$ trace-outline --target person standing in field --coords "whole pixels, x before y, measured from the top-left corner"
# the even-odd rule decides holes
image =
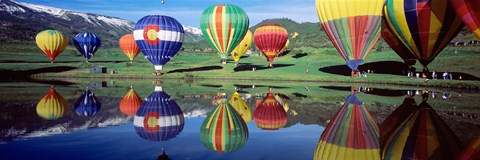
[[[435,80],[437,76],[435,71],[433,71],[432,74],[432,79]]]

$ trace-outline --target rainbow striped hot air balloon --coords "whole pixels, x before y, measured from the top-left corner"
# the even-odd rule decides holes
[[[457,15],[448,2],[448,0],[387,0],[385,6],[384,12],[386,20],[386,24],[391,28],[399,40],[413,53],[416,58],[424,67],[424,72],[428,72],[427,65],[434,60],[434,59],[458,33],[463,28],[463,24],[461,20]]]
[[[381,144],[385,144],[387,139],[387,135],[392,135],[399,126],[407,119],[407,115],[409,115],[412,111],[413,110],[417,109],[417,105],[414,98],[410,97],[406,97],[408,98],[405,98],[402,104],[395,109],[382,123],[380,127],[380,140]]]
[[[428,103],[424,101],[419,106],[412,110],[411,109],[409,114],[401,115],[406,117],[394,131],[393,133],[385,136],[385,142],[382,148],[382,159],[433,159],[437,160],[446,159],[453,159],[458,156],[462,148],[460,141],[453,132],[428,104]]]
[[[227,4],[219,4],[211,6],[205,10],[202,14],[200,24],[201,29],[203,34],[212,47],[216,49],[219,55],[222,59],[222,63],[225,64],[228,53],[231,53],[234,49],[240,42],[248,31],[249,21],[248,17],[244,10],[239,7],[233,5]]]
[[[134,58],[139,54],[140,50],[136,43],[136,42],[134,38],[133,34],[125,34],[127,35],[123,35],[119,40],[119,45],[121,49],[130,60],[132,64],[134,59]]]
[[[364,61],[371,51],[380,36],[381,25],[382,21],[382,11],[385,0],[316,0],[316,10],[322,26],[327,35],[334,45],[337,50],[346,62],[347,66],[352,70],[352,77],[355,76],[359,65]]]
[[[382,30],[381,35],[384,40],[397,55],[401,57],[406,65],[411,66],[415,65],[416,61],[416,57],[414,55],[402,41],[396,37],[394,32],[390,26],[386,25],[386,23],[385,22],[382,26]]]
[[[339,109],[323,132],[317,145],[314,157],[315,160],[324,159],[328,160],[333,159],[337,159],[380,160],[380,154],[379,131],[377,125],[368,111],[363,105],[363,102],[360,101],[355,94],[351,94],[347,99],[344,105]]]
[[[472,32],[476,37],[478,39],[480,39],[480,1],[478,0],[450,0],[450,3],[456,12],[466,25]]]
[[[244,121],[241,116],[237,113],[233,107],[228,104],[226,99],[222,99],[217,107],[207,116],[202,124],[200,131],[200,140],[203,145],[210,150],[214,150],[220,153],[227,152],[232,152],[242,148],[244,144],[248,141],[248,129]]]
[[[245,122],[247,125],[252,119],[252,111],[251,109],[245,101],[238,92],[235,92],[232,96],[228,103],[238,112]]]
[[[282,105],[277,101],[272,93],[268,93],[264,99],[257,107],[254,112],[254,121],[257,126],[262,129],[267,130],[277,130],[280,128],[282,128],[286,125],[287,121],[287,115]]]
[[[476,160],[480,159],[480,135],[477,136],[477,137],[470,142],[470,144],[465,147],[460,155],[457,159],[462,160]]]
[[[86,89],[86,90],[76,101],[74,105],[74,108],[77,115],[84,116],[92,116],[96,114],[101,108],[101,104],[96,97],[93,92],[92,92],[88,89]]]
[[[44,30],[36,35],[36,43],[39,48],[44,52],[44,54],[48,56],[51,62],[52,63],[58,55],[59,55],[64,51],[68,44],[68,37],[64,36],[62,32],[54,30]]]
[[[86,62],[88,62],[90,59],[95,53],[99,48],[101,44],[101,41],[99,37],[92,33],[78,33],[74,38],[74,44],[77,50],[86,58]]]
[[[255,30],[254,37],[254,41],[256,46],[263,54],[267,59],[269,63],[269,67],[273,67],[272,63],[274,59],[281,51],[285,46],[288,40],[288,34],[287,30],[281,25],[279,24],[275,24],[269,23],[271,24],[264,24],[259,27]]]
[[[137,112],[134,118],[134,127],[138,135],[144,139],[151,141],[167,141],[175,137],[183,130],[184,124],[184,119],[183,112],[175,101],[165,92],[163,90],[161,86],[156,86],[154,91],[142,104],[140,108]]]
[[[129,88],[131,89],[125,95],[120,102],[119,108],[120,106],[120,110],[123,114],[130,115],[135,115],[143,102],[140,96],[135,92],[133,88]]]
[[[251,46],[253,40],[253,36],[249,29],[247,32],[240,43],[239,43],[231,53],[232,56],[235,62],[235,65],[237,65],[239,60],[244,54]]]
[[[59,93],[58,94],[52,86],[49,91],[47,93],[38,103],[36,107],[36,111],[39,116],[44,119],[49,120],[54,120],[60,118],[64,115],[65,111],[68,110],[68,105],[67,103],[62,96]]]

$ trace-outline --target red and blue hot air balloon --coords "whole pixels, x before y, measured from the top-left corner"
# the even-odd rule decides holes
[[[74,38],[74,44],[78,51],[85,57],[87,62],[89,61],[92,56],[93,56],[100,46],[101,45],[101,41],[99,37],[92,33],[78,33]]]
[[[183,27],[177,20],[173,18],[168,16],[158,15],[150,15],[144,17],[137,22],[134,29],[134,37],[136,42],[138,46],[142,52],[150,62],[154,65],[157,75],[160,75],[161,71],[163,67],[180,49],[183,43],[184,35],[184,31]]]
[[[101,104],[95,96],[93,92],[92,92],[88,89],[86,89],[86,90],[76,101],[74,105],[74,108],[77,115],[84,116],[92,116],[96,114],[101,108]]]
[[[162,89],[162,87],[157,86],[154,92],[144,101],[134,117],[134,127],[138,135],[144,139],[151,141],[166,141],[171,139],[175,137],[183,130],[184,124],[184,120],[183,113],[176,102],[166,93]]]

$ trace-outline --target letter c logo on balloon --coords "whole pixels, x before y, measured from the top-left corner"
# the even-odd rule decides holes
[[[144,28],[144,31],[143,35],[146,42],[151,45],[156,45],[160,43],[160,39],[158,38],[158,34],[160,30],[160,27],[158,25],[150,24]]]

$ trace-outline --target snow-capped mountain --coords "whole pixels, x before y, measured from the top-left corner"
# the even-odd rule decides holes
[[[119,38],[123,35],[132,32],[135,23],[131,21],[119,18],[89,13],[85,13],[46,6],[14,1],[12,0],[0,0],[0,32],[0,42],[9,42],[13,41],[18,42],[32,42],[36,34],[40,31],[47,29],[55,29],[63,32],[70,38],[81,32],[93,32],[102,38],[102,45],[109,46],[116,46]],[[188,26],[184,26],[186,33],[185,42],[201,40],[203,37],[200,29],[198,28]]]

